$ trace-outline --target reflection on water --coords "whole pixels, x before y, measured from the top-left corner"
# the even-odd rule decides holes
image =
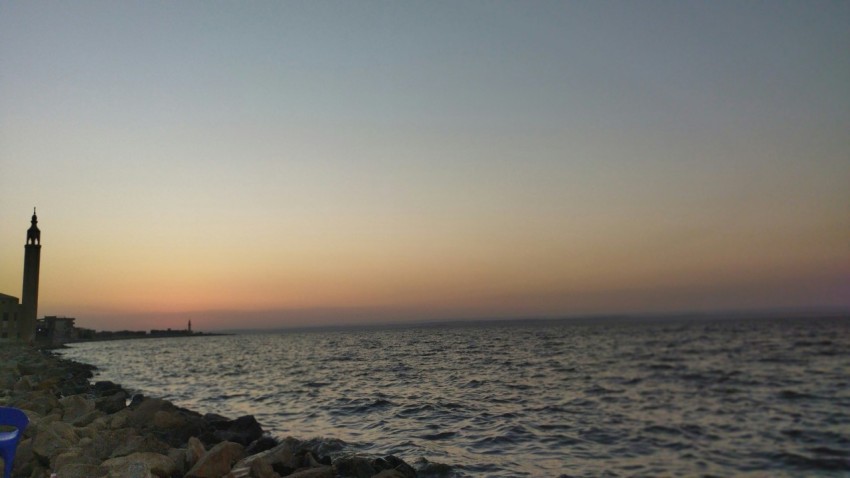
[[[304,332],[217,337],[158,339],[80,344],[65,352],[66,356],[99,366],[100,376],[146,394],[167,398],[187,408],[233,416],[252,414],[274,435],[304,438],[319,436],[341,439],[360,451],[396,454],[411,462],[420,457],[452,465],[453,474],[484,476],[599,476],[604,470],[612,476],[651,475],[747,475],[795,476],[811,473],[839,475],[850,472],[850,320],[784,320],[574,324],[569,322]]]

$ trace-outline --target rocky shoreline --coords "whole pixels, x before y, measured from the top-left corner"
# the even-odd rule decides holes
[[[305,441],[290,437],[280,440],[266,434],[259,423],[250,415],[233,419],[210,413],[204,415],[176,406],[167,400],[131,395],[119,385],[107,381],[91,383],[94,367],[61,358],[50,352],[12,343],[2,343],[0,347],[0,405],[23,409],[31,421],[17,449],[13,477],[49,478],[54,472],[58,478],[146,478],[150,477],[219,478],[324,478],[345,477],[368,478],[415,478],[418,471],[396,456],[374,457],[341,454],[343,444],[335,440],[314,439]]]

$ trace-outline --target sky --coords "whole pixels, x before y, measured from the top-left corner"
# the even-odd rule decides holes
[[[196,330],[423,320],[827,308],[850,310],[850,1],[648,1],[474,1],[98,2],[4,1],[0,11],[0,292],[20,297],[24,241],[34,205],[42,233],[39,315],[76,316],[78,326],[109,330],[183,327],[190,317]]]

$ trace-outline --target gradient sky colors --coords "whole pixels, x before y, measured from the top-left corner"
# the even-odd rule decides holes
[[[340,322],[796,307],[850,307],[850,2],[370,2],[10,2],[0,3],[0,292],[20,296],[24,238],[33,206],[38,206],[43,243],[39,314],[77,316],[80,325],[105,329],[183,327],[190,316],[198,329]]]

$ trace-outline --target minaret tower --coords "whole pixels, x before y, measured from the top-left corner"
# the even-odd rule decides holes
[[[27,232],[27,238],[25,248],[22,298],[21,302],[22,316],[19,327],[20,338],[25,341],[33,341],[35,336],[38,301],[40,258],[40,231],[37,226],[37,216],[34,208],[30,227]]]

